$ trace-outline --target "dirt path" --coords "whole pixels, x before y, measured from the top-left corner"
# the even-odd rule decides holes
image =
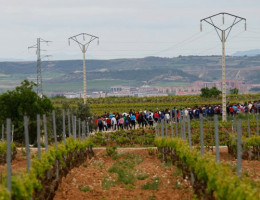
[[[83,165],[78,168],[73,169],[63,180],[57,191],[54,199],[57,200],[80,200],[87,199],[100,200],[121,199],[119,200],[128,199],[145,199],[149,200],[158,199],[176,199],[174,200],[183,199],[192,199],[192,189],[189,183],[189,181],[183,180],[182,175],[178,169],[168,164],[163,165],[159,159],[157,159],[156,155],[149,155],[147,150],[139,149],[118,149],[118,157],[115,161],[111,157],[103,156],[106,151],[102,149],[94,149],[96,156],[91,160],[89,160]],[[133,172],[134,175],[138,175],[133,184],[126,184],[119,181],[119,175],[110,171],[111,169],[122,164],[127,164],[129,160],[128,158],[135,159],[136,163]],[[128,177],[123,177],[122,180],[126,182],[125,178],[131,177],[131,172]],[[126,170],[126,172],[133,166],[130,165]],[[132,179],[126,179],[131,182]]]

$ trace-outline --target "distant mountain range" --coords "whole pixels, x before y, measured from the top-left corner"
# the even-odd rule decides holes
[[[260,55],[260,49],[255,49],[253,50],[243,51],[239,51],[232,55],[235,56],[255,56]]]
[[[126,86],[140,86],[144,84],[155,86],[184,86],[197,80],[210,81],[221,80],[221,56],[180,56],[172,58],[150,57],[135,59],[92,60],[87,60],[86,64],[87,68],[87,76],[88,92],[100,90],[108,91],[111,86],[119,85]],[[82,76],[82,60],[67,60],[65,61],[48,61],[42,62],[43,87],[45,92],[62,91],[83,91]],[[227,67],[226,78],[229,79],[242,80],[246,83],[251,83],[260,84],[260,55],[251,57],[241,56],[226,56],[226,63]],[[0,62],[0,93],[17,85],[24,79],[35,80],[36,76],[36,62],[31,62],[22,61],[18,62]]]
[[[9,58],[0,58],[0,62],[6,62],[7,61],[12,62],[25,61],[21,59]]]

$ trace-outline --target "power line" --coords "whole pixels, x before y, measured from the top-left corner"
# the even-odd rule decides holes
[[[208,33],[214,32],[212,31],[208,31],[210,32],[206,32],[205,34],[197,36],[199,33],[199,32],[187,38],[180,42],[175,44],[175,45],[159,51],[157,53],[153,54],[153,56],[156,55],[161,54],[159,53],[165,52],[170,50],[180,48],[178,47],[193,43],[195,41],[196,41],[201,38]]]
[[[41,98],[43,94],[42,85],[42,74],[41,63],[41,59],[44,57],[48,57],[51,55],[46,55],[42,57],[41,56],[41,51],[46,51],[41,49],[41,43],[47,43],[47,46],[49,42],[50,42],[52,41],[47,41],[41,38],[37,38],[37,44],[36,44],[32,46],[28,47],[28,50],[32,48],[36,48],[37,60],[37,93]]]
[[[184,44],[195,37],[200,33],[198,32],[189,37],[175,44],[175,45],[159,51],[155,54],[159,54],[163,52],[171,50],[173,48],[175,48],[183,44]]]

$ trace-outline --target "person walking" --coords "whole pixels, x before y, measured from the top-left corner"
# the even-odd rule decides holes
[[[111,120],[108,116],[108,118],[106,118],[106,121],[108,130],[112,129],[111,128]]]
[[[132,114],[130,118],[131,120],[131,126],[132,124],[131,128],[132,130],[132,126],[135,130],[136,117],[135,114]]]
[[[121,115],[118,121],[119,127],[118,129],[123,129],[124,127],[124,120],[122,116]]]
[[[128,130],[130,124],[129,124],[131,120],[130,119],[129,115],[127,115],[125,119],[125,128]]]
[[[154,115],[154,119],[156,123],[157,123],[159,119],[159,115],[158,112],[155,112]]]
[[[116,130],[117,121],[114,115],[113,116],[111,120],[111,125],[113,130]]]
[[[154,122],[153,115],[152,111],[151,110],[148,115],[148,120],[149,126],[153,126],[153,120]]]
[[[99,117],[98,119],[98,123],[99,131],[102,132],[103,128],[103,123],[102,118]]]

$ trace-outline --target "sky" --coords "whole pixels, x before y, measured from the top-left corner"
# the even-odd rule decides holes
[[[227,12],[247,19],[247,31],[244,31],[244,22],[239,23],[233,27],[226,43],[226,54],[231,55],[238,51],[244,51],[254,49],[260,49],[260,0],[219,0],[217,1],[209,0],[108,0],[11,0],[0,0],[0,61],[26,60],[36,60],[35,48],[28,50],[28,47],[36,44],[36,38],[53,41],[47,45],[44,43],[40,44],[43,50],[42,55],[53,55],[42,59],[53,60],[82,59],[82,53],[79,47],[76,43],[72,42],[68,46],[68,38],[79,33],[88,33],[99,37],[99,46],[95,41],[90,44],[86,54],[87,59],[143,58],[148,56],[175,57],[181,55],[221,55],[221,43],[216,32],[213,27],[205,23],[202,24],[202,32],[200,32],[200,19],[222,12]],[[231,25],[233,18],[227,18],[223,26],[221,18],[214,18],[214,23],[221,27]]]

